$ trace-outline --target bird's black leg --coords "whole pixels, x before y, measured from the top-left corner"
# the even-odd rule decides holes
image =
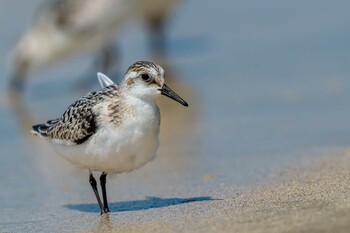
[[[110,212],[108,205],[106,189],[106,181],[107,173],[103,172],[100,177],[100,182],[103,196],[103,200],[104,210],[105,213]]]
[[[90,171],[90,176],[89,181],[94,192],[100,208],[101,214],[105,213],[104,212],[104,209],[100,198],[99,195],[97,188],[97,183],[91,172]]]

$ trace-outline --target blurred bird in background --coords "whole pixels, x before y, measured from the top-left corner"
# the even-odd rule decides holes
[[[105,72],[114,66],[116,61],[115,50],[112,42],[116,31],[124,22],[136,19],[140,20],[146,24],[150,33],[150,45],[153,52],[158,53],[163,53],[165,48],[165,34],[164,36],[165,19],[178,0],[54,0],[48,4],[40,11],[34,24],[22,36],[11,52],[11,58],[13,69],[13,76],[11,79],[11,90],[19,93],[23,89],[26,78],[30,73],[44,68],[57,62],[72,56],[85,52],[93,52],[97,54],[94,64],[97,69]]]

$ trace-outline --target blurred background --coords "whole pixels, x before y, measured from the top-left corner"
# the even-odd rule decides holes
[[[89,91],[99,89],[96,72],[106,72],[114,81],[119,82],[129,65],[138,60],[151,60],[165,67],[167,83],[181,96],[189,102],[190,108],[185,108],[163,97],[159,102],[162,116],[161,133],[161,146],[156,160],[135,172],[120,175],[108,180],[109,197],[112,203],[112,212],[121,212],[136,209],[129,201],[142,200],[147,196],[162,198],[188,198],[220,195],[220,190],[234,189],[263,183],[277,176],[280,169],[295,163],[306,156],[317,156],[331,150],[347,147],[350,143],[349,104],[350,93],[349,66],[350,18],[348,12],[350,1],[329,2],[312,0],[287,2],[275,1],[216,1],[203,0],[173,1],[159,21],[149,20],[136,0],[126,7],[128,18],[120,17],[120,23],[113,28],[110,41],[102,46],[90,46],[70,53],[33,69],[19,72],[24,78],[18,79],[23,85],[19,95],[15,95],[9,90],[16,67],[11,55],[24,33],[31,28],[48,6],[47,0],[0,0],[0,65],[3,72],[0,81],[1,94],[0,145],[0,181],[3,185],[0,194],[0,224],[9,227],[16,225],[20,229],[32,224],[28,219],[50,221],[64,211],[65,215],[89,212],[92,216],[99,211],[88,181],[88,172],[76,168],[58,156],[47,142],[29,134],[31,125],[57,117],[76,99]],[[110,67],[99,66],[99,50],[115,51],[114,66]],[[158,207],[176,204],[158,199]],[[149,202],[142,202],[140,209],[148,209]],[[50,37],[46,33],[39,39],[44,41]],[[42,54],[41,47],[34,47],[34,51]],[[82,37],[87,38],[92,34],[84,32]],[[117,204],[122,201],[127,202],[121,207]]]

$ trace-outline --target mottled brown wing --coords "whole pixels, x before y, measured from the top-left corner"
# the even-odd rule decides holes
[[[32,133],[40,136],[49,138],[52,140],[56,140],[57,143],[63,143],[70,145],[80,144],[84,142],[95,133],[98,127],[98,124],[96,120],[97,117],[94,113],[93,109],[95,105],[100,103],[106,100],[114,98],[118,95],[119,87],[116,83],[115,85],[111,85],[97,92],[92,92],[85,96],[81,98],[71,105],[66,110],[61,117],[47,122],[44,124],[40,124],[32,126]]]
[[[48,128],[47,134],[49,138],[58,140],[62,140],[64,142],[78,144],[85,142],[88,138],[94,134],[96,130],[95,117],[91,109],[91,107],[87,106],[80,106],[68,108],[57,123]]]
[[[67,109],[60,118],[46,122],[45,124],[33,125],[33,132],[38,135],[59,141],[59,142],[72,145],[76,144],[80,144],[84,142],[91,136],[95,133],[97,127],[95,121],[95,116],[92,110],[92,108],[96,102],[95,93],[90,93],[90,94],[82,98],[67,108]]]

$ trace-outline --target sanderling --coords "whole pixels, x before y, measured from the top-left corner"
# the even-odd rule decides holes
[[[32,131],[33,133],[49,140],[53,145],[56,151],[69,161],[77,166],[88,169],[90,173],[90,183],[94,192],[102,213],[109,213],[106,191],[106,174],[129,172],[146,164],[154,158],[159,144],[158,140],[160,121],[160,112],[155,100],[161,94],[171,98],[185,106],[189,106],[186,102],[166,85],[164,81],[164,71],[162,67],[151,62],[139,61],[130,66],[120,84],[111,84],[107,79],[100,83],[107,86],[100,91],[92,92],[81,98],[68,107],[61,117],[42,124],[34,125]],[[103,205],[98,193],[96,181],[93,176],[92,171],[98,171],[102,172],[100,179],[103,198]]]
[[[164,20],[167,14],[178,0],[54,0],[40,11],[36,21],[20,39],[10,54],[14,73],[10,83],[13,90],[22,90],[26,75],[34,71],[39,70],[66,58],[88,51],[97,52],[100,54],[96,60],[102,70],[106,71],[114,65],[115,61],[112,42],[116,30],[126,21],[130,21],[134,19],[140,19],[148,25],[151,33],[151,38],[157,37],[152,44],[157,50],[157,47],[163,47],[164,33]]]

